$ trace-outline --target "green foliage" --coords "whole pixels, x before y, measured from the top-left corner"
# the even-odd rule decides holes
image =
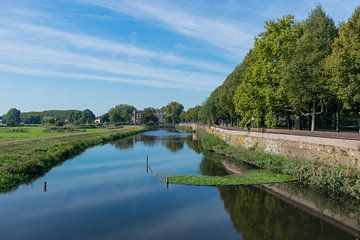
[[[269,127],[274,127],[276,124],[276,111],[285,109],[287,103],[284,86],[282,79],[282,74],[293,54],[296,42],[301,35],[301,30],[296,23],[293,16],[286,16],[276,21],[267,21],[265,27],[266,31],[262,33],[256,38],[253,50],[247,55],[243,63],[244,67],[243,78],[241,83],[237,88],[234,100],[236,112],[242,117],[240,124],[243,126],[250,123],[257,125],[263,125],[262,121]]]
[[[8,126],[15,126],[20,124],[21,120],[20,114],[21,114],[19,110],[15,108],[11,108],[5,116],[5,121]]]
[[[294,53],[283,74],[286,91],[290,106],[297,111],[307,111],[312,107],[312,112],[310,111],[313,119],[315,122],[315,108],[321,104],[322,108],[331,97],[328,91],[328,87],[330,83],[329,79],[325,77],[324,64],[326,58],[331,52],[331,46],[337,34],[337,30],[332,19],[326,15],[322,8],[318,6],[311,12],[309,16],[301,26],[303,34],[297,43]],[[311,129],[314,130],[314,125]]]
[[[94,114],[91,110],[87,109],[83,111],[81,115],[81,119],[80,120],[82,124],[94,124],[94,122],[95,118],[96,118]]]
[[[340,26],[339,35],[335,40],[332,47],[332,53],[328,58],[326,62],[326,72],[330,74],[327,76],[331,79],[331,83],[330,87],[333,93],[342,103],[346,109],[350,109],[356,106],[359,112],[360,106],[360,32],[360,6],[359,6],[348,21]]]
[[[166,122],[174,123],[178,123],[180,120],[180,116],[184,108],[183,105],[177,102],[170,102],[169,104],[161,108],[162,112],[163,110],[165,114],[165,118]]]
[[[131,121],[132,115],[135,110],[135,107],[132,106],[127,104],[122,104],[115,106],[116,107],[110,109],[108,113],[110,121],[113,124],[122,124],[127,123]]]
[[[180,116],[180,120],[183,122],[195,122],[195,123],[199,121],[199,113],[201,109],[201,106],[194,106],[196,107],[190,108],[186,111],[182,112]]]
[[[241,127],[247,126],[260,127],[294,127],[298,129],[309,127],[314,130],[316,124],[325,129],[333,128],[338,130],[342,120],[346,125],[359,127],[360,119],[358,115],[360,107],[359,52],[360,39],[359,34],[359,6],[348,22],[341,25],[338,39],[338,32],[333,21],[319,5],[309,15],[305,21],[296,22],[293,16],[285,16],[280,19],[266,22],[264,31],[255,39],[254,47],[245,57],[240,65],[226,78],[224,82],[211,93],[201,107],[198,116],[203,123],[233,125],[238,122]],[[186,112],[182,117],[182,121],[189,121]],[[316,115],[321,116],[316,121]],[[339,119],[341,114],[344,119]],[[345,118],[351,118],[350,122]],[[340,110],[341,105],[345,108]]]
[[[143,124],[149,125],[156,124],[158,121],[158,117],[156,115],[156,110],[153,108],[144,108],[144,109],[141,116],[141,120]]]

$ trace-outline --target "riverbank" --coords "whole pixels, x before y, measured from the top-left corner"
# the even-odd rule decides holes
[[[197,129],[197,133],[201,141],[202,147],[206,150],[211,151],[228,156],[240,161],[243,161],[261,168],[266,169],[278,173],[287,174],[295,177],[297,181],[309,187],[335,194],[349,197],[360,201],[360,173],[356,169],[334,164],[331,165],[315,161],[284,157],[263,152],[253,148],[247,148],[240,146],[233,146],[228,144],[220,138],[201,129]]]
[[[109,129],[105,129],[101,131],[69,134],[62,136],[58,136],[34,139],[23,141],[4,143],[0,146],[0,191],[3,192],[15,189],[19,184],[29,182],[34,178],[40,176],[45,173],[53,167],[72,157],[73,157],[90,147],[110,141],[133,135],[147,130],[147,128],[142,126],[128,126],[121,128]]]

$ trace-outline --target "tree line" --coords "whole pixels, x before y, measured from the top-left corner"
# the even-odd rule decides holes
[[[22,124],[44,124],[62,126],[66,124],[79,125],[93,125],[96,117],[92,111],[88,109],[82,111],[78,110],[51,110],[39,112],[22,112],[15,108],[11,108],[6,114],[1,117],[3,123],[9,126],[16,126]],[[157,124],[159,121],[159,114],[162,115],[166,123],[176,123],[180,122],[180,116],[184,109],[183,105],[177,102],[171,102],[164,106],[159,110],[152,107],[144,108],[141,112],[141,124]],[[111,124],[116,125],[129,124],[133,124],[133,116],[136,110],[134,106],[127,104],[121,104],[113,107],[106,113],[100,116],[100,120],[101,124]]]
[[[359,124],[360,104],[360,6],[356,8],[353,14],[348,20],[337,27],[332,19],[326,13],[321,6],[316,6],[305,20],[298,22],[291,14],[276,20],[266,21],[265,30],[256,37],[252,48],[247,54],[241,63],[228,75],[223,84],[215,89],[201,106],[197,106],[182,114],[183,120],[188,121],[231,125],[261,127],[281,127],[316,130],[314,128],[333,129],[338,130],[346,125],[350,128],[358,128]]]

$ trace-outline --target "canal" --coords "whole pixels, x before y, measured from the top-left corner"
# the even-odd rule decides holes
[[[356,230],[345,227],[336,221],[330,221],[323,217],[321,213],[312,213],[263,188],[256,186],[207,187],[172,185],[167,188],[165,184],[146,171],[146,158],[148,154],[151,169],[161,174],[188,174],[221,175],[227,174],[217,160],[225,158],[213,153],[203,153],[199,142],[190,134],[158,130],[123,139],[104,145],[94,147],[54,168],[45,175],[29,184],[20,186],[17,190],[0,195],[0,239],[139,239],[244,239],[248,240],[281,239],[356,239]],[[240,166],[245,172],[248,166]]]

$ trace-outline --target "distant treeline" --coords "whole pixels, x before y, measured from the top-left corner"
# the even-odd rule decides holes
[[[321,6],[317,6],[304,21],[299,22],[289,15],[276,20],[265,22],[265,31],[259,34],[255,39],[254,45],[242,62],[226,79],[223,84],[216,88],[202,105],[190,109],[181,115],[184,121],[200,121],[208,123],[261,127],[282,127],[314,130],[315,128],[332,129],[338,130],[342,127],[350,129],[358,129],[359,125],[360,99],[360,5],[348,21],[340,24],[338,29],[333,21],[325,12]]]
[[[13,108],[8,111],[8,113],[3,116],[3,123],[8,125],[13,126],[21,124],[50,124],[63,125],[69,123],[76,125],[83,124],[94,124],[95,116],[91,110],[87,109],[83,111],[77,110],[50,110],[39,112],[21,112],[17,109]]]
[[[152,107],[145,108],[141,111],[137,112],[141,115],[140,122],[134,122],[133,118],[138,110],[134,106],[127,104],[123,104],[117,105],[109,110],[108,112],[100,116],[96,124],[110,124],[117,125],[137,123],[150,125],[157,124],[160,119],[162,123],[176,123],[180,122],[180,116],[184,109],[183,105],[177,102],[170,102],[159,110]],[[6,114],[0,117],[0,122],[9,126],[16,126],[22,124],[45,124],[61,126],[66,124],[79,125],[90,125],[95,124],[96,117],[92,111],[88,109],[82,111],[78,110],[50,110],[38,112],[33,111],[31,112],[22,112],[15,108],[11,108]]]

